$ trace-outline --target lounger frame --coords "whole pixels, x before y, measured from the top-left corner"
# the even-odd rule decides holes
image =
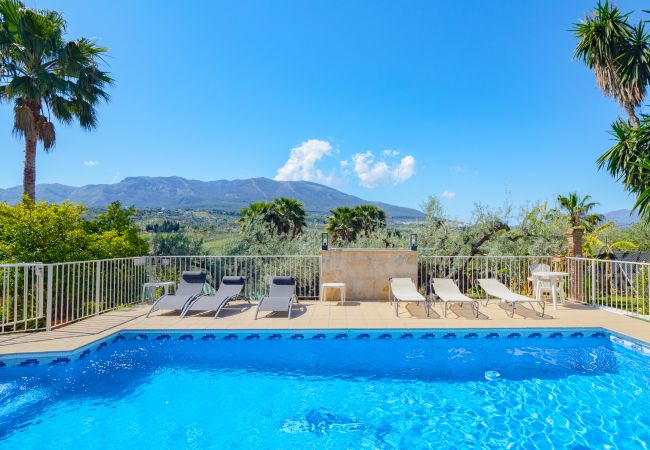
[[[198,303],[205,300],[214,301],[216,306],[214,318],[217,318],[222,309],[230,302],[239,299],[244,299],[251,305],[250,299],[244,297],[241,293],[245,287],[246,279],[245,277],[230,277],[224,276],[218,288],[214,294],[208,295],[201,295],[187,302],[181,313],[181,318],[184,318],[191,311],[200,311],[202,310],[192,308]],[[233,287],[230,291],[229,295],[224,295],[224,293],[219,291],[223,289],[227,291],[229,287]],[[229,283],[229,281],[241,281],[241,283]],[[213,309],[204,309],[201,311],[209,311]],[[234,280],[227,280],[232,278]]]
[[[448,303],[460,303],[462,308],[462,304],[469,303],[473,313],[477,319],[479,315],[479,301],[466,296],[460,290],[454,280],[448,279],[452,284],[453,282],[455,288],[458,292],[453,294],[466,297],[462,299],[446,299],[436,290],[435,285],[435,280],[444,280],[437,278],[431,278],[430,283],[431,293],[443,302],[443,316],[447,318]]]
[[[477,290],[479,286],[485,293],[486,298],[484,306],[487,306],[490,300],[490,296],[497,298],[504,303],[509,303],[511,306],[511,311],[509,315],[512,319],[514,317],[516,305],[518,303],[529,303],[536,315],[543,318],[545,314],[545,304],[543,300],[530,298],[513,292],[504,284],[494,277],[489,279],[478,279],[476,284]],[[507,298],[505,296],[494,293],[490,295],[480,282],[485,280],[486,281],[495,281],[500,284],[505,291],[513,297]],[[537,311],[533,305],[534,302],[541,308],[541,313]]]
[[[255,313],[254,320],[258,319],[259,311],[282,312],[286,310],[288,314],[288,319],[291,319],[292,308],[294,302],[298,303],[296,292],[295,294],[297,282],[295,277],[289,277],[293,280],[293,284],[275,284],[279,279],[288,277],[273,277],[270,282],[270,287],[269,294],[261,296]],[[267,303],[272,303],[283,306],[276,309],[260,309]],[[285,309],[285,305],[288,307]]]

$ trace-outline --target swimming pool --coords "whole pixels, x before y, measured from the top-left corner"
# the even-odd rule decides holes
[[[117,334],[70,355],[20,355],[13,361],[20,366],[0,368],[0,448],[265,448],[464,448],[474,446],[490,448],[552,448],[643,448],[650,440],[650,359],[647,347],[615,337],[605,330],[519,330],[297,330],[215,332],[139,331]]]

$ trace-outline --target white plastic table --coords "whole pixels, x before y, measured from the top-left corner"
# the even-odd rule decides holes
[[[333,289],[339,289],[341,302],[346,302],[346,287],[345,283],[329,282],[331,283],[322,283],[320,291],[320,302],[326,300],[326,289],[330,288]]]
[[[551,286],[551,293],[554,309],[557,309],[557,301],[558,295],[564,305],[565,299],[565,295],[563,285],[563,279],[569,275],[567,272],[547,271],[539,271],[531,273],[535,279],[535,295],[537,300],[541,300],[541,291],[539,288],[539,282],[544,281],[549,282]]]
[[[150,291],[149,300],[155,300],[154,296],[156,290],[160,287],[164,287],[164,295],[168,295],[170,286],[175,288],[175,282],[165,282],[159,281],[161,282],[148,282],[143,284],[142,293],[142,300],[146,299],[147,295],[147,291]]]

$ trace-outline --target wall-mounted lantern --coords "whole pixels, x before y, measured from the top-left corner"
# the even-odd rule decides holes
[[[328,250],[329,246],[328,237],[328,233],[322,233],[322,239],[321,246],[322,250]]]
[[[410,247],[412,251],[417,251],[417,234],[414,233],[410,235]]]

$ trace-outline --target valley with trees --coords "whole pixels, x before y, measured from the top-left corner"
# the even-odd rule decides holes
[[[320,233],[328,232],[335,247],[407,247],[410,234],[417,233],[420,248],[439,255],[519,255],[564,254],[566,229],[584,229],[584,255],[605,256],[617,251],[650,251],[650,233],[646,222],[650,217],[650,119],[644,111],[650,76],[650,39],[643,16],[637,21],[609,1],[599,2],[592,13],[572,28],[576,41],[574,57],[593,71],[599,88],[620,105],[628,117],[615,119],[610,128],[615,144],[598,158],[596,165],[619,181],[636,200],[635,207],[642,219],[623,228],[596,213],[597,203],[589,195],[581,196],[574,192],[558,196],[554,205],[544,202],[516,208],[508,202],[499,208],[476,204],[469,220],[460,221],[446,214],[438,197],[433,196],[421,207],[423,214],[408,208],[363,200],[316,183],[303,181],[279,181],[263,178],[230,181],[204,182],[173,177],[130,177],[119,183],[78,188],[61,185],[42,186],[51,202],[36,200],[36,151],[39,146],[49,153],[57,142],[54,120],[65,126],[77,122],[82,129],[93,130],[98,124],[97,107],[110,99],[107,89],[115,82],[106,68],[107,49],[87,38],[67,39],[67,25],[60,12],[27,8],[21,1],[1,0],[0,5],[0,98],[13,108],[14,134],[23,142],[25,155],[22,197],[13,189],[2,190],[0,208],[0,262],[27,261],[51,262],[148,254],[158,255],[217,254],[316,254],[320,247]],[[402,215],[415,217],[404,221]],[[150,195],[161,191],[167,195]],[[139,192],[134,198],[128,192]]]

